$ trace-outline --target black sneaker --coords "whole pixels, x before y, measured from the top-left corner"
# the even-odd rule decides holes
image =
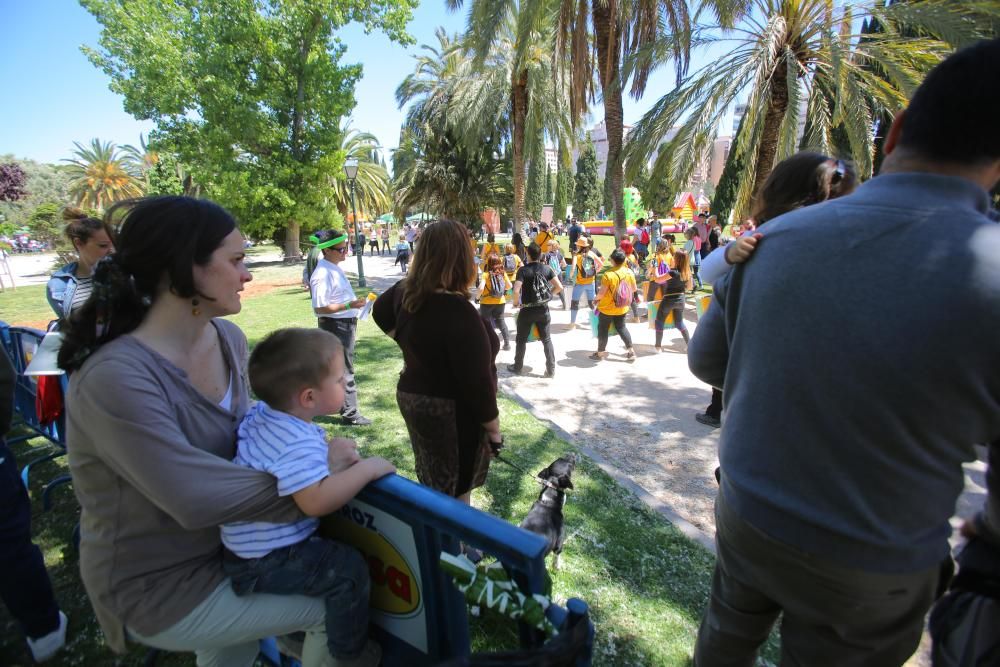
[[[523,368],[512,364],[507,366],[507,370],[513,374],[518,375],[523,374]]]
[[[372,420],[363,416],[359,414],[352,417],[343,417],[342,420],[344,425],[353,426],[367,426],[372,424]]]
[[[715,428],[721,428],[721,421],[719,418],[713,417],[705,413],[697,413],[695,417],[696,421],[702,424]]]

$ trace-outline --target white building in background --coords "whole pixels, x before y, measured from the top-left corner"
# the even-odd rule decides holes
[[[545,155],[545,161],[548,167],[554,175],[557,171],[558,161],[557,149],[554,147],[547,147],[544,149]]]
[[[603,120],[586,132],[594,144],[598,163],[598,174],[601,179],[605,178],[608,155],[608,147],[607,132],[605,123]],[[633,126],[628,124],[623,124],[623,146],[627,141]],[[573,167],[575,171],[576,162],[579,157],[580,152],[579,147],[574,149],[572,155]]]

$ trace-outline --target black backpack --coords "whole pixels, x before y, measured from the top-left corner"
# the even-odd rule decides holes
[[[949,592],[937,601],[930,615],[929,630],[933,641],[932,654],[934,667],[986,667],[1000,664],[1000,557],[1000,550],[979,538],[972,538],[958,556],[959,572],[951,583]]]
[[[543,265],[537,264],[531,272],[530,283],[530,292],[534,294],[534,300],[530,302],[523,302],[522,306],[530,306],[546,304],[551,300],[552,295],[548,280],[545,276],[546,273]]]

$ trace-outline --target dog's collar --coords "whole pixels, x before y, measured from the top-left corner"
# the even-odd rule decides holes
[[[545,479],[538,477],[534,479],[543,486],[553,490],[565,493],[568,491],[566,489],[562,489],[556,485]]]

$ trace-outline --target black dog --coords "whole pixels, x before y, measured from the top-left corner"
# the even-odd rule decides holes
[[[554,553],[553,570],[557,570],[564,540],[564,529],[563,506],[565,502],[565,490],[574,488],[571,479],[577,460],[575,453],[556,460],[546,468],[538,473],[537,477],[545,483],[541,493],[520,525],[523,529],[539,534],[549,541],[544,555]]]

